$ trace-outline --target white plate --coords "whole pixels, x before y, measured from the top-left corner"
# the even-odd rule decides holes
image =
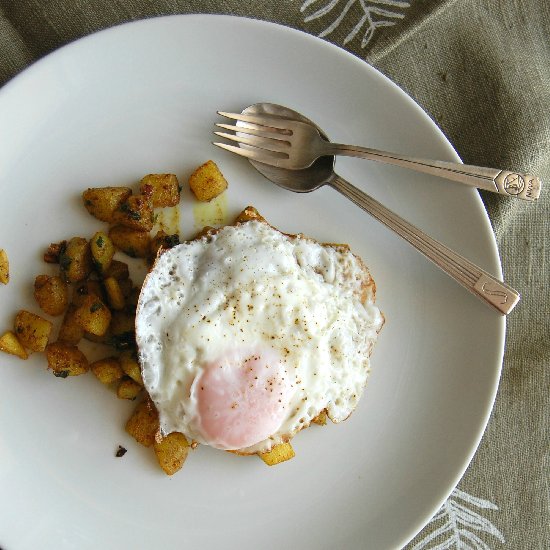
[[[9,251],[13,280],[0,290],[2,326],[10,328],[14,311],[24,306],[38,312],[31,292],[34,275],[48,270],[39,258],[46,244],[78,233],[86,237],[103,225],[86,214],[78,196],[88,186],[135,184],[143,174],[158,171],[176,172],[184,182],[194,167],[211,157],[218,162],[230,183],[228,216],[252,203],[281,230],[306,233],[322,241],[346,242],[367,261],[378,285],[378,301],[388,320],[373,356],[373,375],[359,408],[343,425],[309,429],[294,439],[296,459],[270,469],[260,461],[200,447],[171,479],[160,472],[152,452],[135,444],[122,428],[134,404],[118,400],[90,375],[63,380],[46,373],[41,355],[24,362],[2,355],[0,415],[0,546],[6,550],[126,548],[355,548],[394,549],[404,544],[427,522],[461,477],[482,435],[497,388],[503,349],[504,319],[453,282],[395,236],[329,188],[307,195],[290,194],[263,180],[249,164],[210,145],[217,110],[239,110],[254,102],[269,101],[290,106],[316,121],[331,138],[426,157],[455,160],[459,157],[427,115],[403,92],[368,64],[316,38],[269,23],[218,16],[199,15],[164,18],[129,24],[85,38],[46,57],[9,83],[0,93],[0,185],[1,247]],[[498,255],[489,222],[475,190],[366,161],[338,159],[337,171],[390,207],[492,273],[500,274]],[[192,202],[188,190],[182,200],[182,232],[190,236],[194,225]],[[123,458],[113,457],[118,443],[129,449]]]

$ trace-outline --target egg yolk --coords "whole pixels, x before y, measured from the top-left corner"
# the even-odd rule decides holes
[[[263,441],[276,432],[289,412],[289,404],[292,392],[291,386],[282,363],[274,353],[251,353],[244,357],[238,353],[204,365],[204,369],[194,383],[197,398],[198,426],[202,436],[209,445],[226,450],[242,449]]]

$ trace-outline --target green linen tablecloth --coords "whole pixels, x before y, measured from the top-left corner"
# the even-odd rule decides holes
[[[237,0],[0,0],[0,85],[52,50],[85,35],[122,22],[160,15],[184,13],[223,13],[272,21],[321,36],[371,63],[407,91],[436,121],[466,163],[528,171],[550,182],[550,1],[544,0],[291,0],[244,2]],[[496,404],[484,438],[466,474],[440,512],[406,549],[483,548],[533,550],[550,548],[550,521],[548,484],[550,444],[548,402],[550,354],[549,339],[549,189],[544,189],[538,204],[528,204],[487,193],[482,194],[497,238],[506,280],[523,294],[522,303],[509,317],[503,373]]]

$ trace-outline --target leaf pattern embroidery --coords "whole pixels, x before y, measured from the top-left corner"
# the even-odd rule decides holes
[[[477,533],[490,535],[500,542],[506,543],[502,533],[488,520],[470,508],[475,507],[482,509],[498,510],[497,506],[486,500],[481,499],[455,488],[451,495],[427,526],[425,530],[443,521],[442,525],[433,530],[410,550],[444,550],[452,548],[458,550],[490,550],[489,546],[483,541]],[[471,507],[464,506],[464,502]]]
[[[326,4],[303,19],[305,23],[322,18],[329,15],[336,15],[331,23],[319,34],[320,38],[327,36],[339,27],[353,7],[359,5],[362,13],[353,28],[344,39],[343,44],[345,45],[355,38],[362,31],[361,48],[365,48],[370,42],[378,28],[396,25],[396,20],[405,18],[402,11],[410,6],[410,2],[402,0],[347,0],[345,5],[339,0],[325,0]],[[320,0],[306,0],[302,5],[300,11],[304,12]],[[341,12],[337,14],[339,8]]]

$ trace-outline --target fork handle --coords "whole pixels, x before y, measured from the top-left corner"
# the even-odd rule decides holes
[[[451,162],[431,160],[399,155],[392,153],[363,147],[332,143],[327,143],[325,154],[358,157],[398,166],[433,175],[489,191],[528,201],[534,201],[539,198],[541,187],[541,180],[536,176],[509,171]]]
[[[380,203],[339,176],[335,174],[327,183],[408,242],[441,269],[488,305],[494,308],[502,315],[510,313],[521,297],[518,292],[454,251],[432,238],[416,227],[388,209]]]

